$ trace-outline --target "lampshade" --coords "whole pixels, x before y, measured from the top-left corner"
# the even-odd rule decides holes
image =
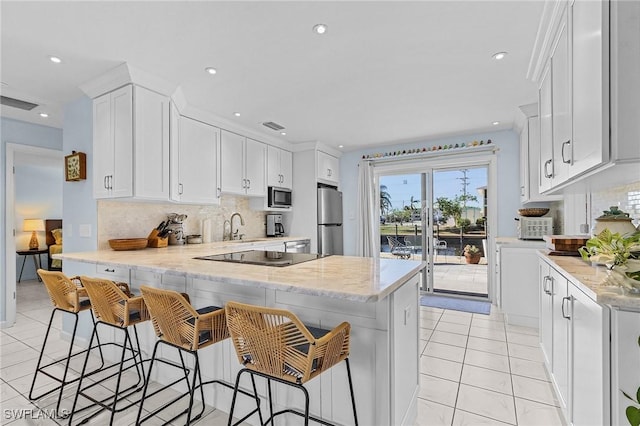
[[[23,230],[26,231],[43,231],[45,230],[44,221],[45,220],[39,219],[24,219],[23,226]]]

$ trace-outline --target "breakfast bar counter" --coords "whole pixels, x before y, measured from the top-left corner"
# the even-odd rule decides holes
[[[103,250],[59,255],[67,275],[81,274],[106,277],[118,281],[127,281],[137,294],[141,284],[187,292],[195,309],[210,305],[221,306],[231,300],[258,305],[287,309],[293,312],[307,325],[330,329],[345,321],[351,324],[350,358],[359,423],[367,425],[414,425],[419,384],[419,291],[420,273],[425,266],[425,262],[390,259],[376,259],[333,255],[281,267],[194,259],[198,257],[250,250],[266,250],[281,238],[265,241],[212,243],[130,251]],[[307,385],[311,396],[311,412],[330,422],[341,424],[353,424],[345,366],[338,365]],[[217,378],[232,382],[240,368],[234,349],[228,340],[204,349],[203,380]],[[206,403],[226,412],[230,409],[231,393],[225,388],[208,386],[205,393]],[[283,388],[274,393],[276,404],[301,407],[301,396]],[[143,354],[149,356],[156,339],[151,325],[144,323],[140,334]],[[252,402],[239,400],[236,412],[249,412]],[[160,370],[153,380],[164,383],[167,379]],[[263,385],[258,391],[264,397],[267,389]],[[176,355],[166,353],[168,359]]]

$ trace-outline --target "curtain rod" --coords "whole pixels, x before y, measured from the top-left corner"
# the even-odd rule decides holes
[[[410,154],[405,154],[367,158],[360,159],[363,161],[378,163],[397,162],[404,160],[426,159],[450,156],[455,156],[463,154],[479,153],[494,152],[499,151],[499,147],[493,144],[486,145],[467,147],[453,148],[445,150],[427,151]]]

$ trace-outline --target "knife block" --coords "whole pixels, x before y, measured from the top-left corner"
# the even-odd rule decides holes
[[[163,238],[159,238],[157,229],[153,229],[147,238],[148,242],[147,247],[155,248],[166,247],[168,246],[168,236]]]

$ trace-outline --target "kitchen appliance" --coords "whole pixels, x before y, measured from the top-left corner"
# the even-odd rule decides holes
[[[518,221],[517,230],[518,239],[527,240],[542,240],[544,235],[553,235],[553,217],[520,217],[514,219]]]
[[[342,193],[335,187],[322,185],[317,188],[317,209],[318,253],[323,254],[343,254],[343,239],[342,216]]]
[[[289,241],[285,242],[285,252],[290,253],[310,253],[310,240],[306,239],[305,240]]]
[[[283,216],[280,214],[266,214],[266,237],[279,237],[284,236]]]
[[[268,195],[267,199],[269,208],[291,208],[292,202],[292,193],[290,189],[268,186]]]
[[[228,253],[196,257],[194,259],[213,261],[229,262],[234,263],[249,264],[280,267],[288,266],[322,258],[326,255],[303,253],[288,253],[276,251],[249,250],[240,252]]]

